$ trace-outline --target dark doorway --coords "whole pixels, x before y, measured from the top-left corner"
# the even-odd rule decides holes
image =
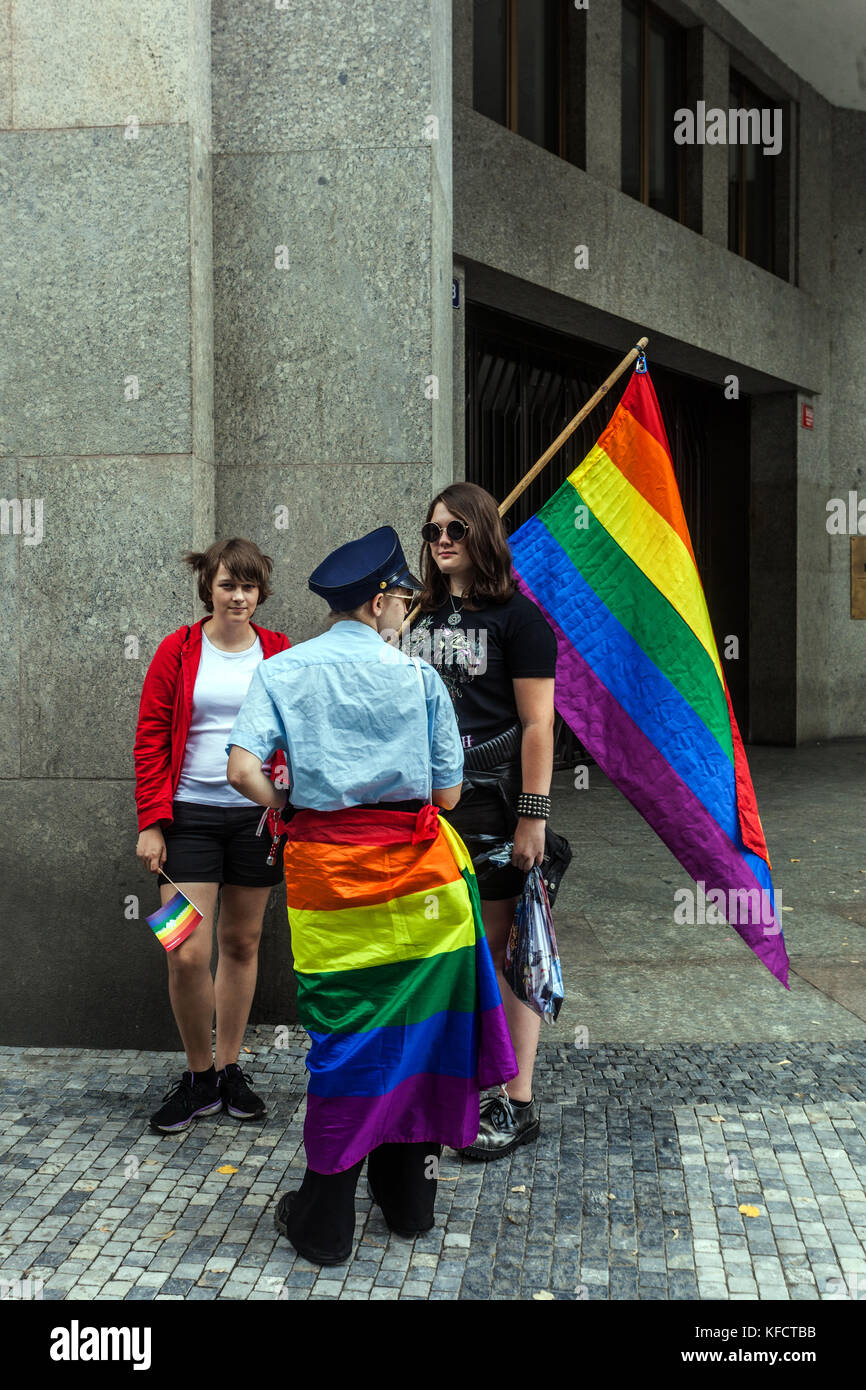
[[[678,485],[735,713],[744,739],[748,737],[749,399],[727,400],[721,382],[716,386],[654,364],[650,342],[648,362],[667,431]],[[470,302],[467,307],[466,477],[502,500],[601,384],[629,348],[625,342],[621,354]],[[586,455],[608,421],[627,384],[631,372],[626,372],[507,514],[505,522],[509,534],[538,510]],[[725,648],[730,636],[738,640],[738,657],[725,658]],[[558,765],[567,742],[567,733],[558,735]]]

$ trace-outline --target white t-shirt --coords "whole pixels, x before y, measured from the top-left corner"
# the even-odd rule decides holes
[[[259,636],[247,650],[235,652],[224,651],[211,644],[202,627],[201,657],[194,686],[192,716],[179,783],[174,798],[186,802],[251,808],[256,805],[229,784],[226,777],[227,759],[225,749],[229,733],[245,697],[255,669],[264,658]]]

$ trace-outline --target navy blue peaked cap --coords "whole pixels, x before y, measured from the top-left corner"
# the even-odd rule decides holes
[[[382,526],[358,539],[340,546],[315,568],[308,581],[309,589],[327,600],[332,611],[347,611],[358,607],[377,593],[397,586],[420,591],[424,586],[409,570],[397,533],[391,526]]]

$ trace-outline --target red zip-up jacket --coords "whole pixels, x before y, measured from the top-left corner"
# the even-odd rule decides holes
[[[147,670],[142,689],[134,749],[136,784],[135,794],[139,831],[173,818],[172,801],[180,779],[192,717],[194,687],[201,656],[201,632],[205,617],[190,627],[183,625],[160,643]],[[284,633],[251,624],[261,643],[264,659],[289,648],[291,643]],[[279,749],[273,754],[270,777],[275,782],[280,767],[286,765],[285,755]]]

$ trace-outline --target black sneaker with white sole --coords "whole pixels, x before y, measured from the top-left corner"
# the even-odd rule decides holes
[[[156,1132],[173,1133],[185,1130],[193,1120],[201,1116],[215,1113],[221,1109],[222,1101],[216,1073],[212,1069],[206,1073],[193,1073],[185,1071],[176,1086],[166,1093],[163,1106],[150,1117],[150,1125]]]
[[[220,1094],[224,1110],[233,1118],[241,1120],[255,1120],[263,1118],[268,1112],[262,1099],[255,1095],[248,1086],[245,1074],[237,1063],[232,1063],[223,1068],[218,1074]]]

